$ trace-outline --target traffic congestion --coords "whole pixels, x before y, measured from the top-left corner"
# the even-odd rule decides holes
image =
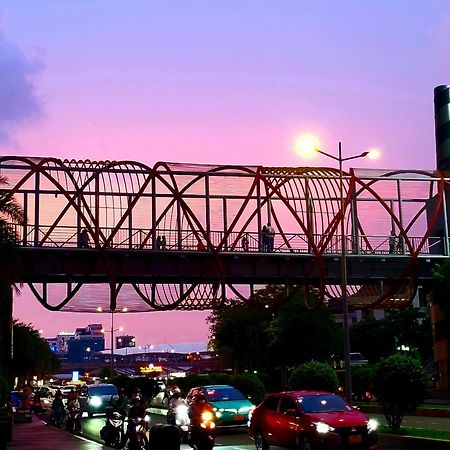
[[[233,386],[219,384],[195,386],[185,393],[176,385],[156,384],[158,391],[148,398],[137,385],[130,392],[107,382],[88,385],[44,386],[33,391],[28,385],[20,392],[11,392],[15,421],[32,420],[32,412],[37,413],[48,425],[103,444],[111,448],[132,450],[192,448],[198,450],[211,450],[216,446],[242,446],[259,450],[268,450],[270,446],[308,450],[312,448],[340,448],[344,445],[352,445],[361,448],[375,448],[377,422],[348,405],[343,398],[335,394],[318,391],[300,391],[268,395],[260,405],[256,406],[241,392]]]

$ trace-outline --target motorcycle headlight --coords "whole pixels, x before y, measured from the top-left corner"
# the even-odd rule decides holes
[[[144,418],[144,420],[145,422],[149,422],[150,420],[150,416],[146,415]]]
[[[334,430],[334,428],[325,423],[321,422],[316,422],[318,423],[314,423],[317,432],[321,434],[324,434],[330,432]]]
[[[101,397],[97,396],[94,396],[90,399],[89,404],[92,406],[96,408],[101,406],[102,402],[102,401]]]
[[[379,424],[377,420],[372,418],[370,419],[369,419],[367,424],[367,428],[369,432],[373,432],[377,430]]]
[[[206,411],[202,413],[201,418],[203,422],[208,422],[212,420],[213,418],[212,412]]]

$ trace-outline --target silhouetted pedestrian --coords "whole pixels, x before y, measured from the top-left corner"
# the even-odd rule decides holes
[[[86,229],[82,229],[79,235],[79,247],[82,248],[88,248],[90,247],[89,242],[89,237],[88,233]]]
[[[394,230],[391,230],[391,233],[389,237],[389,253],[392,254],[396,252],[397,246],[397,237]]]
[[[248,252],[249,250],[249,242],[247,234],[244,234],[243,238],[242,236],[241,244],[244,252]]]

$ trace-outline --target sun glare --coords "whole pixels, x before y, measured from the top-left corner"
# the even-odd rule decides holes
[[[319,147],[319,141],[315,135],[309,134],[304,134],[300,136],[295,140],[295,150],[298,155],[305,158],[312,158],[316,155],[316,151]]]

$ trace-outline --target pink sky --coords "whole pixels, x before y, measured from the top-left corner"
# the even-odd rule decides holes
[[[319,135],[322,147],[332,153],[340,140],[349,155],[376,146],[383,152],[377,167],[424,169],[435,168],[433,109],[433,87],[450,82],[450,8],[446,0],[421,1],[355,0],[326,1],[272,0],[40,0],[3,0],[0,11],[0,152],[4,155],[51,156],[81,159],[136,159],[151,165],[158,160],[221,164],[303,165],[293,151],[294,138],[305,131]],[[167,312],[128,316],[115,320],[137,336],[138,344],[205,341],[209,332],[204,321],[207,313]],[[15,317],[43,329],[46,336],[101,320],[95,315],[46,312],[24,287],[22,295],[15,301]],[[329,161],[317,160],[317,165],[327,165]]]

